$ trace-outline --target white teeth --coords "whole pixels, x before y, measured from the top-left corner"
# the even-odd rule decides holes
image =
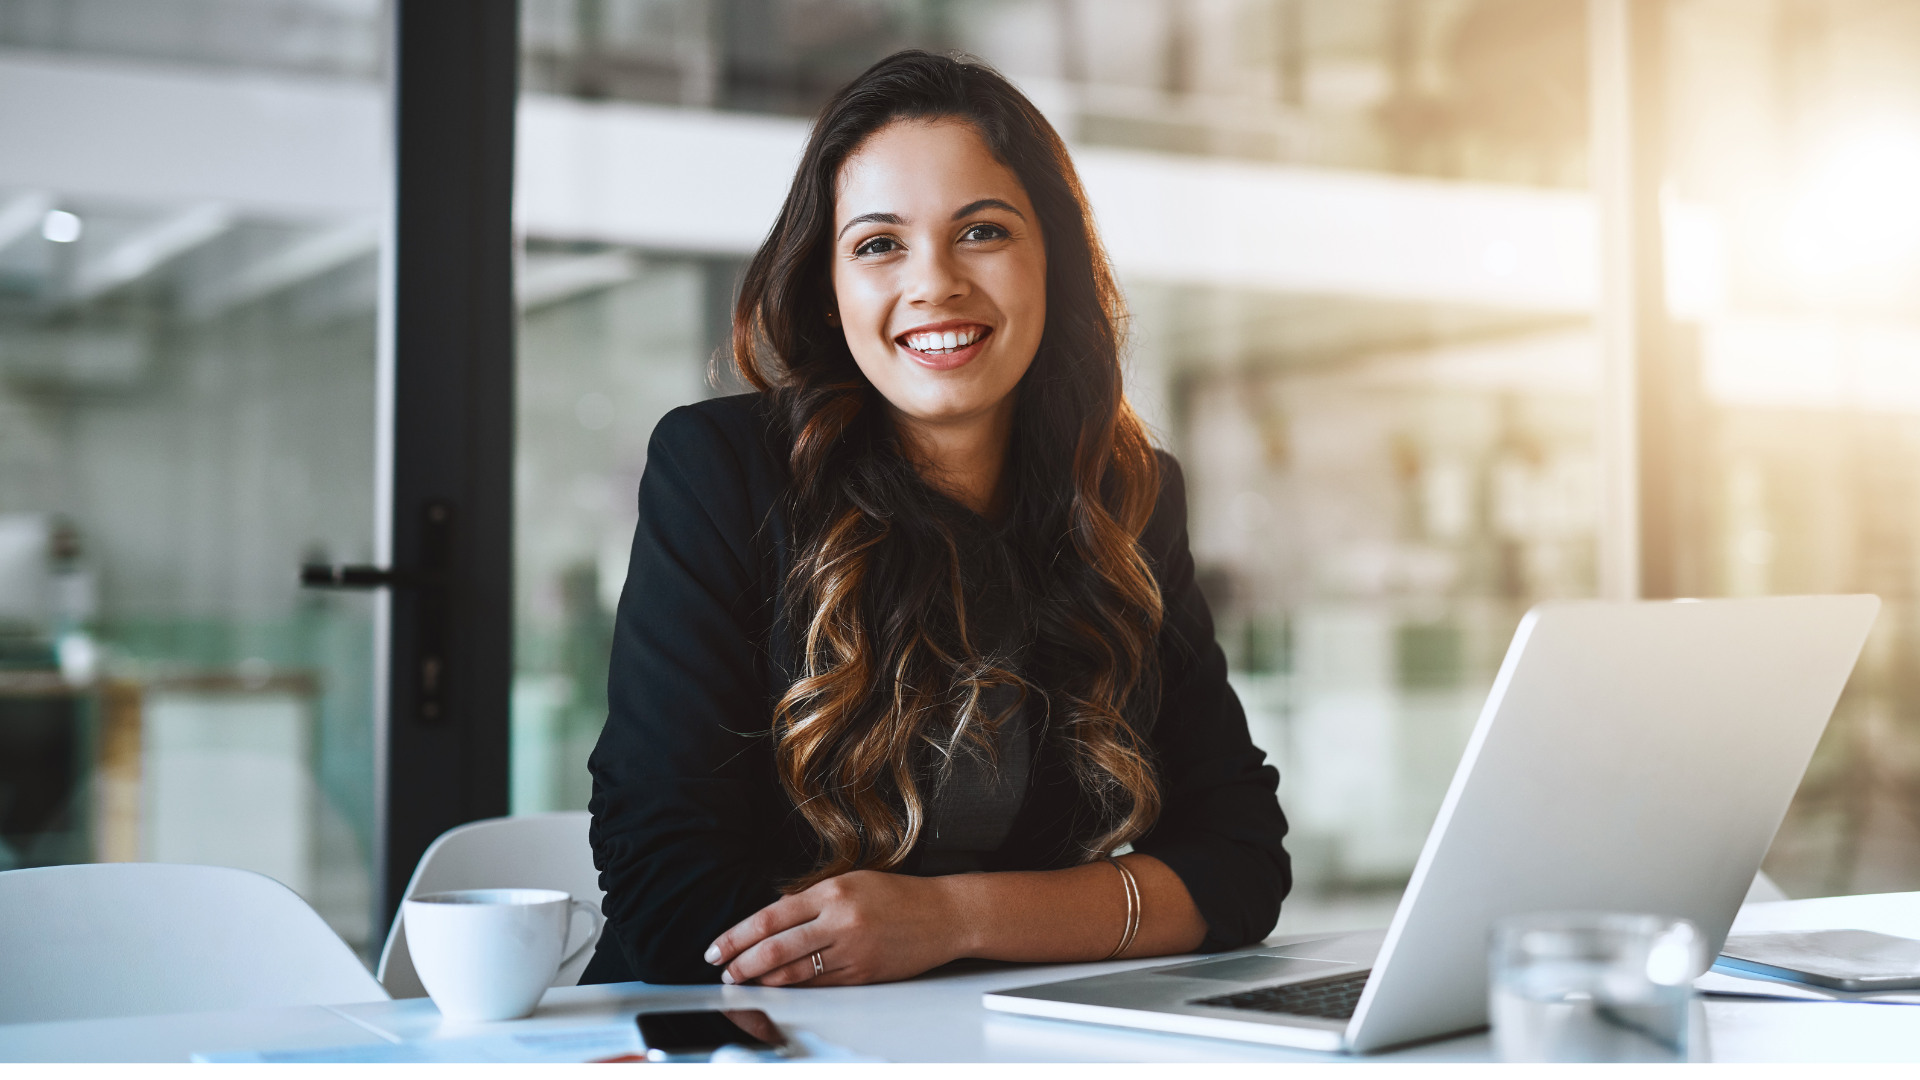
[[[907,337],[908,347],[921,352],[948,352],[969,346],[979,339],[982,331],[978,328],[970,328],[958,331],[912,334]]]

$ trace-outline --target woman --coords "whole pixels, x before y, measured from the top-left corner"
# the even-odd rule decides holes
[[[819,117],[779,219],[747,271],[736,310],[733,357],[755,393],[675,410],[656,429],[640,493],[640,517],[613,648],[609,719],[593,756],[593,842],[609,927],[585,979],[821,986],[903,979],[959,957],[1065,962],[1239,947],[1269,933],[1291,880],[1274,772],[1251,742],[1192,570],[1179,468],[1156,451],[1121,393],[1120,303],[1064,145],[1026,98],[986,66],[914,51],[888,57],[840,92]]]

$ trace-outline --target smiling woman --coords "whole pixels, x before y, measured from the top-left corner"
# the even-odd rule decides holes
[[[725,982],[819,986],[903,979],[959,957],[1058,962],[1227,948],[1260,940],[1272,927],[1291,880],[1273,770],[1251,744],[1186,546],[1184,490],[1176,463],[1154,449],[1120,389],[1120,303],[1064,145],[1020,92],[982,64],[907,51],[875,65],[825,106],[773,231],[747,271],[734,319],[733,358],[755,393],[676,410],[656,429],[640,494],[640,517],[612,655],[608,722],[593,758],[593,840],[610,928],[584,981]]]

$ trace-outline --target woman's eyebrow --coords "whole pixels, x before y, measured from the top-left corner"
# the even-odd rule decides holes
[[[953,214],[951,220],[956,221],[988,208],[1000,209],[1012,213],[1024,221],[1024,215],[1016,208],[1007,202],[996,198],[985,198],[977,200],[962,207]]]
[[[957,221],[985,209],[1002,209],[1026,220],[1019,210],[1006,201],[996,198],[984,198],[965,205],[953,213],[951,220]],[[889,212],[870,212],[848,220],[836,234],[836,239],[843,237],[846,231],[859,224],[876,223],[895,225],[903,225],[907,222],[899,215]]]
[[[888,212],[871,212],[853,218],[846,222],[836,235],[836,239],[842,237],[846,231],[856,225],[866,223],[879,223],[895,225],[905,225],[905,219],[896,214]]]

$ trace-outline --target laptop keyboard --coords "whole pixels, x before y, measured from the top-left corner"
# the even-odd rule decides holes
[[[1192,1000],[1188,1004],[1249,1010],[1341,1020],[1350,1019],[1357,1005],[1370,973],[1363,971],[1354,973]]]

